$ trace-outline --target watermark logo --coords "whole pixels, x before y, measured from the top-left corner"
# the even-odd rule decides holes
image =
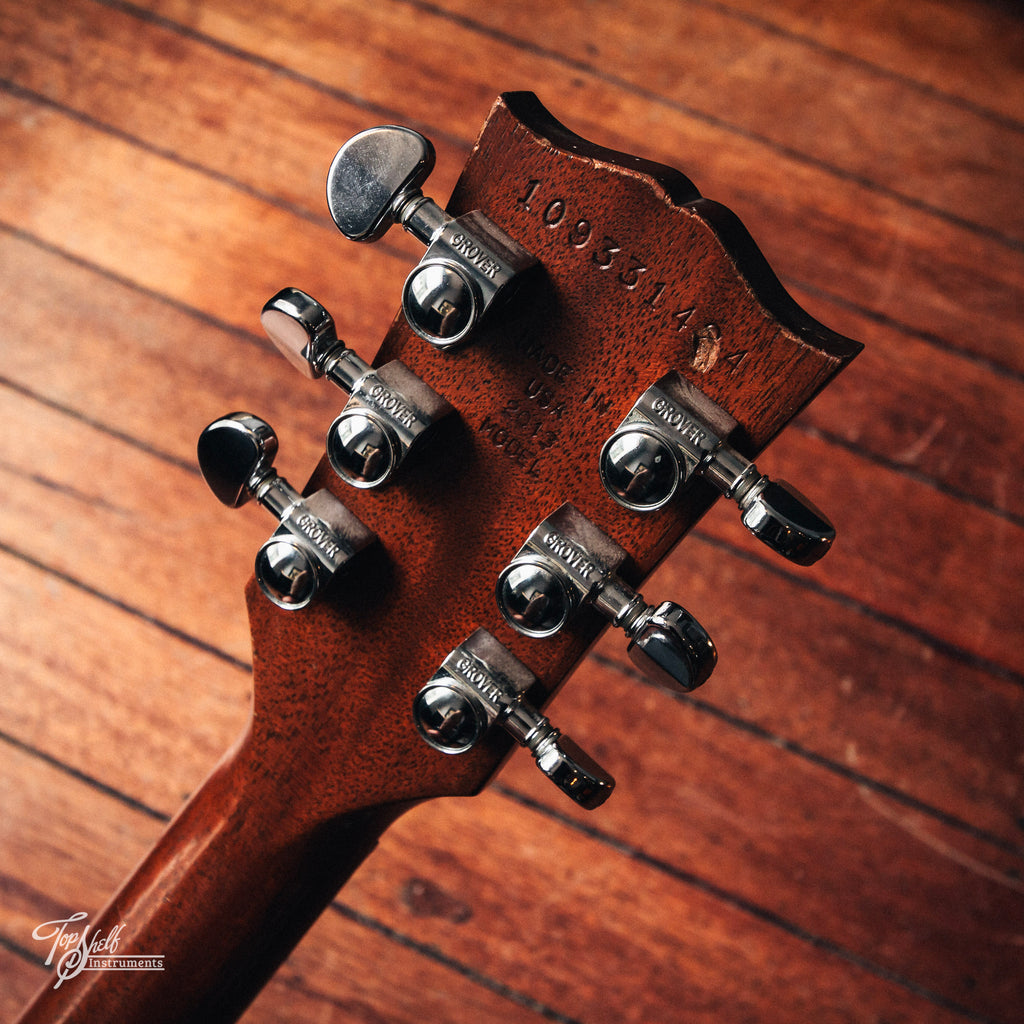
[[[53,988],[58,989],[62,983],[86,970],[164,971],[164,958],[163,954],[143,955],[116,955],[125,924],[119,924],[105,933],[98,929],[90,934],[92,926],[85,922],[88,915],[84,912],[77,912],[66,918],[42,923],[35,928],[32,934],[33,939],[51,943],[46,962],[47,967],[56,963],[56,978]]]

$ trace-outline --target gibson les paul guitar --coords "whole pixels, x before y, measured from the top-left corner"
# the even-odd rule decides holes
[[[96,935],[118,930],[118,955],[162,954],[162,971],[82,971],[71,950],[22,1018],[23,1022],[236,1020],[394,819],[421,800],[479,792],[519,745],[569,801],[595,809],[613,792],[613,777],[546,717],[545,705],[605,627],[618,628],[636,665],[660,684],[684,693],[704,683],[716,665],[714,642],[682,604],[641,596],[642,581],[719,496],[734,503],[747,528],[781,557],[805,566],[825,554],[834,536],[829,520],[793,487],[764,475],[753,459],[861,347],[816,323],[787,295],[739,221],[677,171],[590,144],[556,122],[530,93],[499,98],[445,210],[422,193],[434,152],[422,135],[391,125],[364,131],[342,146],[328,173],[328,202],[339,229],[354,241],[372,242],[397,223],[427,246],[404,286],[400,311],[371,367],[345,347],[325,306],[297,288],[286,288],[266,302],[261,321],[274,342],[305,376],[339,388],[340,413],[326,434],[324,457],[301,493],[275,472],[276,434],[255,414],[232,411],[203,430],[197,455],[214,495],[233,508],[252,499],[277,519],[246,592],[253,641],[254,699],[249,727],[94,924]]]

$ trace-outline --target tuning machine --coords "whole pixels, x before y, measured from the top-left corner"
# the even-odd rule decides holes
[[[338,336],[332,315],[315,299],[296,288],[283,288],[264,305],[260,318],[265,331],[287,360],[309,380],[325,376],[351,397],[328,431],[326,449],[332,467],[346,482],[358,488],[374,488],[388,481],[413,447],[436,421],[451,411],[447,402],[397,359],[375,370],[346,346]]]
[[[272,466],[278,447],[277,436],[267,422],[246,412],[235,412],[213,422],[202,431],[198,444],[198,459],[202,474],[216,497],[228,507],[237,508],[254,499],[269,510],[281,524],[256,555],[255,574],[262,591],[275,604],[288,611],[306,607],[351,557],[374,541],[376,535],[328,491],[322,489],[304,499]]]
[[[674,691],[689,692],[707,681],[717,661],[716,649],[706,631],[685,609],[671,601],[651,607],[616,574],[628,557],[625,551],[568,502],[533,530],[520,550],[498,576],[496,598],[503,617],[515,630],[530,637],[548,637],[561,630],[582,605],[589,604],[626,633],[630,641],[627,651],[634,664],[654,681]]]
[[[763,543],[796,564],[811,565],[828,552],[836,533],[829,519],[789,483],[771,480],[725,441],[738,426],[734,419],[674,370],[644,392],[602,448],[599,460],[600,478],[611,497],[626,508],[648,513],[661,507],[693,479],[702,477],[738,504],[744,526]]]
[[[405,281],[401,303],[408,323],[417,334],[441,349],[463,341],[483,316],[507,293],[513,281],[536,262],[533,256],[478,210],[453,218],[419,190],[436,162],[433,146],[424,136],[408,128],[389,125],[367,129],[352,138],[339,149],[328,172],[327,199],[332,216],[341,233],[353,241],[376,241],[396,222],[427,246],[427,252]]]
[[[541,771],[578,804],[591,810],[606,801],[615,783],[607,772],[525,700],[525,694],[537,681],[531,672],[485,629],[479,629],[451,652],[414,700],[413,719],[423,739],[433,748],[449,754],[463,753],[473,748],[494,725],[499,726],[530,751]]]

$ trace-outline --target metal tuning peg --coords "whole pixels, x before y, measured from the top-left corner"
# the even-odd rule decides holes
[[[739,506],[744,527],[768,546],[795,564],[811,565],[828,552],[836,533],[827,517],[790,484],[761,475],[756,466],[725,442],[738,425],[734,419],[674,370],[646,390],[605,444],[599,458],[599,472],[604,486],[616,503],[640,512],[658,510],[694,478],[704,478]]]
[[[326,448],[331,465],[339,476],[356,488],[372,488],[387,483],[412,448],[436,421],[452,410],[446,401],[397,359],[375,370],[340,340],[330,313],[315,299],[296,288],[283,288],[264,305],[260,319],[265,331],[287,360],[309,380],[325,376],[351,397],[328,431]]]
[[[333,159],[327,178],[328,205],[337,226],[346,237],[355,241],[374,241],[382,237],[393,223],[397,223],[427,246],[427,253],[406,279],[402,297],[403,311],[412,330],[437,347],[446,348],[463,341],[481,319],[509,289],[513,281],[536,262],[534,257],[478,210],[453,219],[435,202],[419,190],[435,165],[434,147],[425,137],[408,128],[389,125],[364,130],[344,144]]]
[[[276,605],[289,611],[304,608],[349,559],[373,541],[376,535],[328,491],[320,490],[305,499],[275,472],[272,465],[278,446],[276,434],[267,422],[246,412],[237,412],[218,419],[203,430],[198,441],[198,458],[202,474],[217,498],[228,507],[239,508],[253,498],[278,518],[281,526],[259,550],[255,563],[256,578],[265,595]]]
[[[451,755],[470,751],[494,725],[500,726],[531,753],[541,771],[576,803],[590,810],[605,802],[615,785],[612,777],[526,701],[524,695],[537,681],[531,672],[485,629],[477,629],[469,638],[453,650],[415,698],[413,713],[418,732],[431,747]]]
[[[628,654],[636,666],[654,681],[677,692],[689,692],[707,681],[717,661],[716,649],[706,631],[685,609],[670,601],[651,607],[615,574],[628,557],[625,551],[568,502],[543,522],[532,532],[508,566],[499,574],[496,590],[497,603],[505,620],[519,632],[532,637],[548,637],[561,630],[581,605],[590,604],[629,637]]]

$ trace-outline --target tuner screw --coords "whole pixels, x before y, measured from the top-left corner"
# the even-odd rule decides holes
[[[627,559],[626,552],[568,502],[539,525],[497,579],[496,596],[501,614],[514,629],[530,637],[550,637],[565,625],[571,614],[583,604],[590,604],[630,639],[627,652],[635,665],[654,681],[674,691],[689,692],[706,682],[715,666],[718,655],[708,633],[683,607],[666,601],[655,608],[646,604],[641,596],[628,587],[615,572]]]
[[[828,518],[797,490],[785,481],[773,481],[759,472],[756,466],[725,442],[738,425],[734,419],[674,370],[647,389],[603,446],[599,459],[599,473],[605,489],[618,504],[635,511],[648,512],[663,507],[680,489],[698,477],[708,481],[740,507],[742,524],[758,539],[790,561],[804,566],[813,564],[829,550],[836,532]]]
[[[325,376],[351,397],[328,431],[326,446],[329,460],[336,473],[349,484],[362,489],[381,486],[391,479],[412,448],[449,409],[450,405],[397,359],[375,370],[339,339],[332,316],[318,301],[297,288],[284,288],[264,305],[260,319],[266,333],[286,358],[309,380]]]
[[[289,611],[306,607],[351,557],[374,541],[376,535],[325,489],[304,498],[272,468],[278,445],[276,434],[267,422],[246,412],[236,412],[212,422],[200,435],[197,451],[201,472],[217,499],[235,509],[254,499],[269,510],[280,522],[279,528],[260,549],[255,559],[255,574],[262,591],[277,606]]]
[[[423,195],[420,189],[434,167],[434,147],[424,136],[407,128],[387,124],[358,133],[338,150],[327,175],[327,203],[338,229],[350,240],[373,242],[382,237],[393,223],[397,223],[429,248],[418,266],[408,275],[403,292],[403,311],[412,330],[441,349],[463,342],[479,320],[492,308],[516,278],[536,262],[535,258],[478,210],[451,219],[435,201]]]
[[[537,681],[533,674],[486,630],[477,629],[467,640],[452,651],[414,700],[413,718],[421,737],[433,748],[449,754],[463,753],[473,748],[493,725],[498,725],[532,753],[540,770],[579,805],[591,810],[604,802],[614,787],[614,779],[569,738],[565,736],[523,698],[525,694]]]

